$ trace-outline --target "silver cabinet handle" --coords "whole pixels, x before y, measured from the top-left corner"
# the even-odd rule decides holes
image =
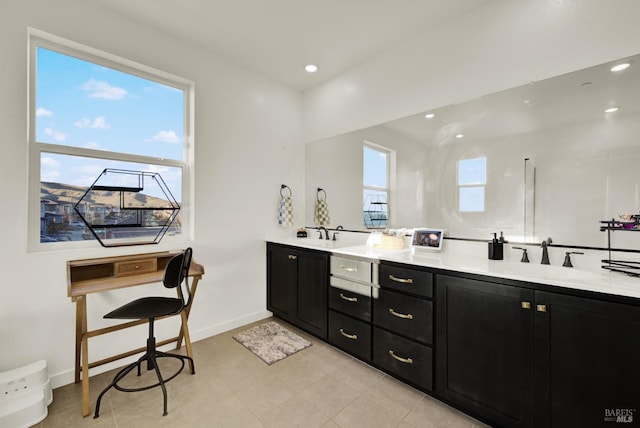
[[[293,255],[288,255],[288,258],[291,260],[296,260],[297,258],[297,256]]]
[[[393,276],[395,275],[390,274],[389,277],[391,280],[396,282],[408,284],[412,284],[413,282],[414,281],[410,278],[400,278]]]
[[[352,267],[342,265],[341,264],[340,269],[344,270],[348,272],[355,272],[359,271],[356,269],[358,268]]]
[[[413,315],[411,314],[405,314],[399,313],[395,311],[391,308],[388,309],[389,313],[399,318],[407,319],[411,320],[413,319]]]
[[[395,354],[393,350],[389,350],[389,355],[398,361],[408,364],[413,364],[413,360],[410,358],[403,358],[396,355]]]
[[[350,297],[346,296],[342,293],[339,294],[339,295],[341,299],[342,299],[349,302],[356,302],[358,301],[357,297]]]
[[[342,335],[347,338],[353,340],[357,340],[357,338],[358,338],[356,334],[351,334],[345,333],[345,332],[341,327],[340,330],[339,330],[341,334]]]

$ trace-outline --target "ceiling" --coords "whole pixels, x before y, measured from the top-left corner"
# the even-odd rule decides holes
[[[211,52],[298,90],[303,91],[355,67],[382,52],[456,18],[488,2],[489,0],[292,0],[92,0],[93,2],[135,21],[188,43],[198,45]],[[305,73],[304,66],[310,63],[317,65],[320,69],[314,74]]]

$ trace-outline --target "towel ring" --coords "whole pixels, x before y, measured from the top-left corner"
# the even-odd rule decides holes
[[[283,190],[286,189],[289,191],[289,195],[286,197],[291,197],[292,196],[292,192],[290,188],[287,186],[283,184],[281,186],[280,193],[281,197],[285,197],[283,194]]]
[[[326,200],[327,195],[325,190],[321,188],[317,188],[317,199],[318,201],[321,200],[320,197],[320,192],[323,192],[324,194],[324,198],[322,199]]]

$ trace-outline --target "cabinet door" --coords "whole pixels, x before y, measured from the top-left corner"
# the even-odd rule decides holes
[[[589,427],[616,426],[621,423],[625,426],[640,426],[640,315],[640,307],[544,292],[536,292],[536,305],[542,305],[536,313],[536,403],[536,426],[566,427],[570,426]]]
[[[279,246],[269,245],[267,252],[268,259],[267,261],[268,279],[267,290],[267,308],[277,316],[289,322],[295,323],[297,315],[297,280],[298,272],[297,261],[298,255],[294,250]]]
[[[327,337],[328,283],[328,255],[324,253],[301,251],[298,258],[297,317],[299,326],[313,334],[325,340]]]
[[[437,359],[436,389],[439,395],[472,413],[493,421],[496,425],[508,427],[524,427],[533,425],[533,371],[534,333],[533,291],[521,288],[476,280],[438,275],[436,279],[437,287],[437,345],[436,349]]]

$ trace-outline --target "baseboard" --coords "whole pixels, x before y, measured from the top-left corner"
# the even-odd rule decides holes
[[[272,313],[266,310],[262,310],[257,312],[229,321],[194,331],[190,330],[191,339],[192,343],[199,341],[254,322],[271,317]],[[51,386],[53,389],[70,384],[74,383],[74,369],[51,375]],[[130,363],[136,360],[138,356],[133,356],[91,369],[90,376],[96,375]],[[175,348],[170,345],[158,348],[167,351]]]

